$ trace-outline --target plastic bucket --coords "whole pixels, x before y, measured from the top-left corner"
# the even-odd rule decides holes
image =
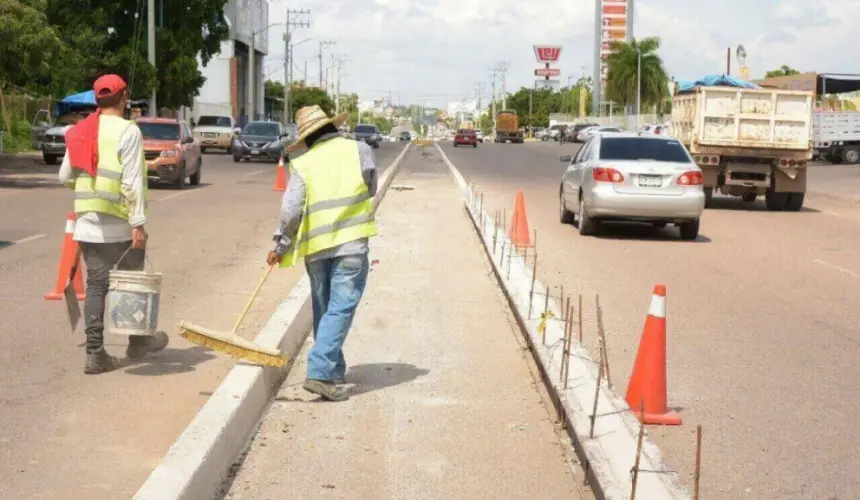
[[[162,274],[148,271],[127,271],[114,269],[109,272],[109,288],[107,300],[107,307],[108,331],[113,334],[122,335],[129,335],[150,336],[155,334],[157,328],[160,296],[162,284]]]

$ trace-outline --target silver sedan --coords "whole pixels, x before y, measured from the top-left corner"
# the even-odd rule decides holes
[[[694,240],[698,237],[700,222],[705,200],[702,171],[695,163],[686,149],[678,140],[668,137],[627,133],[605,133],[596,135],[583,146],[575,156],[563,156],[559,159],[569,165],[562,177],[559,194],[561,223],[573,223],[576,218],[580,234],[589,235],[598,232],[601,221],[629,220],[650,223],[658,227],[664,227],[669,223],[678,225],[682,239]]]

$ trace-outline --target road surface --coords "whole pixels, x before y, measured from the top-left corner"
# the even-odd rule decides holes
[[[171,334],[171,344],[165,351],[136,362],[125,360],[121,370],[97,376],[85,376],[82,326],[71,335],[63,304],[42,298],[54,285],[67,212],[72,211],[72,193],[56,182],[57,166],[7,164],[0,171],[0,418],[0,498],[89,499],[130,498],[233,365],[233,360],[187,343],[174,330],[180,318],[216,329],[228,330],[265,269],[264,256],[271,247],[271,234],[275,229],[281,194],[273,191],[274,163],[233,163],[231,157],[216,153],[205,155],[201,186],[179,191],[165,187],[151,188],[147,228],[150,235],[149,256],[154,269],[164,274],[160,328]],[[300,276],[302,269],[276,270],[239,332],[246,336],[254,336]],[[376,152],[380,167],[387,167],[404,145],[384,144]],[[106,336],[108,351],[124,359],[126,340],[117,336]]]
[[[715,198],[716,209],[708,209],[703,215],[700,238],[695,242],[679,241],[675,227],[660,229],[638,224],[614,224],[598,237],[581,237],[573,225],[561,225],[558,216],[559,181],[565,168],[557,156],[574,153],[578,146],[553,143],[483,144],[474,148],[453,148],[449,142],[440,145],[468,181],[476,184],[488,213],[505,210],[509,222],[517,190],[523,189],[530,228],[537,230],[538,278],[548,285],[563,286],[565,293],[584,294],[586,344],[596,353],[595,294],[599,293],[604,312],[612,380],[618,394],[625,392],[654,284],[661,283],[668,287],[668,405],[679,408],[685,425],[671,428],[651,427],[649,432],[688,485],[692,485],[696,424],[703,425],[702,499],[763,498],[854,498],[860,489],[860,433],[856,430],[860,387],[860,207],[846,199],[811,194],[802,213],[767,212],[761,199],[753,207],[737,199]],[[827,193],[830,185],[850,183],[840,194],[860,192],[860,167],[820,167],[810,176],[809,191]]]

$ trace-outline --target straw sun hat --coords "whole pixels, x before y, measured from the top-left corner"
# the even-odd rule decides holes
[[[337,115],[334,117],[330,117],[323,111],[319,105],[313,105],[300,108],[296,113],[296,120],[298,131],[298,136],[296,140],[288,146],[287,150],[291,152],[296,150],[303,146],[307,137],[327,124],[331,124],[338,128],[348,119],[349,113],[345,112]]]

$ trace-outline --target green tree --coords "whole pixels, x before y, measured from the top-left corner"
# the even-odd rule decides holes
[[[334,103],[330,96],[323,90],[316,87],[306,87],[302,85],[293,85],[291,89],[291,105],[293,110],[298,110],[303,107],[313,105],[319,105],[327,114],[332,115],[334,108]]]
[[[630,43],[615,41],[611,43],[612,52],[608,57],[608,71],[606,87],[606,94],[608,99],[624,105],[635,104],[637,92],[638,57],[641,53],[641,107],[656,106],[662,103],[668,95],[668,85],[669,78],[663,66],[662,60],[657,53],[660,46],[660,40],[656,37],[649,37],[640,39],[635,39]]]
[[[348,93],[339,95],[339,112],[348,112],[352,113],[358,111],[359,96],[354,93]]]
[[[799,73],[801,72],[786,65],[782,65],[780,68],[773,70],[767,72],[765,76],[768,78],[786,76],[801,74]]]
[[[283,102],[285,87],[282,82],[271,80],[266,80],[264,83],[264,96],[268,98],[277,98],[281,100],[274,100],[274,109],[276,116],[283,116],[284,107]]]
[[[48,19],[38,2],[29,2],[17,0],[0,0],[0,72],[1,78],[18,87],[29,87],[35,90],[41,90],[36,83],[49,76],[54,63],[58,61],[64,46],[57,30],[49,24]]]

